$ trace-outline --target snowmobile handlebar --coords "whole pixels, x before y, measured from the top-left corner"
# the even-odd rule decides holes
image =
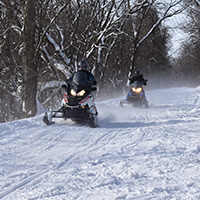
[[[97,91],[97,88],[95,87],[91,87],[90,91]]]

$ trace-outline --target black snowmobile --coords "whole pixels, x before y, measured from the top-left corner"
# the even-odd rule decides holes
[[[98,113],[94,102],[94,97],[91,91],[95,91],[96,89],[97,88],[91,86],[94,85],[89,81],[87,79],[87,74],[83,72],[79,71],[74,73],[74,75],[72,79],[67,81],[67,85],[63,85],[62,88],[63,88],[67,91],[66,92],[63,97],[61,104],[61,108],[57,111],[53,111],[46,113],[45,114],[43,118],[43,122],[48,125],[52,124],[52,118],[62,118],[67,119],[69,118],[77,122],[81,122],[88,123],[91,128],[93,128],[97,127],[97,117]]]

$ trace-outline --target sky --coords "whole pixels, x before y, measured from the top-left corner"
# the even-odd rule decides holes
[[[146,96],[149,102],[149,108],[119,107],[119,103],[125,96],[109,100],[96,102],[98,113],[98,128],[91,128],[86,125],[77,124],[69,120],[56,119],[55,124],[48,126],[42,123],[43,112],[35,117],[0,124],[0,199],[7,200],[33,200],[37,199],[48,200],[124,200],[144,200],[179,199],[196,200],[200,199],[200,128],[199,124],[200,114],[200,88],[171,88],[147,91]]]
[[[185,10],[180,13],[181,14],[177,14],[164,20],[163,23],[168,29],[170,36],[170,41],[169,45],[170,49],[168,54],[174,58],[175,58],[179,55],[182,44],[188,40],[189,35],[183,30],[183,26],[187,25],[188,22],[189,24],[189,18],[187,15],[187,10]],[[180,9],[180,4],[176,5],[171,11]],[[173,0],[175,1],[168,0],[164,0],[165,1],[169,3],[171,2],[176,3],[174,2],[179,2],[179,0]],[[167,8],[164,8],[164,12],[165,10]],[[163,0],[162,1],[160,2],[163,2]]]
[[[170,46],[169,55],[171,56],[174,58],[175,58],[179,55],[182,44],[187,41],[189,37],[188,33],[185,32],[182,27],[186,24],[186,15],[183,13],[168,19],[166,21],[164,24],[168,27],[168,30],[170,35],[170,39],[169,48]]]

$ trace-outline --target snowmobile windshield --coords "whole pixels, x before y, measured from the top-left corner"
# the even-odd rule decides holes
[[[132,85],[135,89],[136,88],[142,87],[142,83],[139,81],[134,81]]]
[[[91,86],[91,84],[87,79],[87,74],[85,72],[79,71],[77,72],[75,72],[73,76],[72,83],[73,84],[77,85],[78,86]]]

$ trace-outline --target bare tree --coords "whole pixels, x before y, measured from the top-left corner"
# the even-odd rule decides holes
[[[189,35],[189,39],[186,41],[182,47],[181,53],[175,62],[175,67],[177,76],[176,79],[178,79],[181,84],[189,86],[198,86],[200,83],[200,44],[199,40],[200,34],[200,2],[196,0],[193,0],[189,2],[189,6],[187,10],[189,21],[189,22],[184,25],[183,28]]]
[[[22,42],[23,52],[22,56],[23,78],[23,107],[22,109],[26,117],[35,115],[37,111],[36,101],[37,87],[37,68],[35,54],[35,31],[36,23],[35,19],[36,17],[36,13],[35,8],[37,1],[25,0],[24,2],[23,0],[24,8],[24,20],[22,36]]]
[[[21,33],[20,20],[18,20],[18,16],[21,16],[21,12],[18,6],[20,4],[16,1],[4,0],[0,2],[0,94],[1,92],[0,101],[1,113],[0,118],[0,122],[8,121],[20,118],[21,109],[20,102],[20,93],[19,88],[21,84],[22,80],[21,73],[21,60],[18,52],[20,49],[21,37]]]

